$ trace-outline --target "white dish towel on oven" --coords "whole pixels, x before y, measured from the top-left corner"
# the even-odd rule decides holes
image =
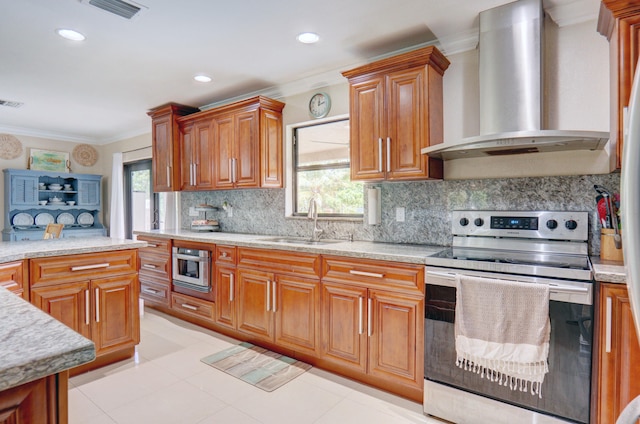
[[[541,397],[541,386],[548,369],[548,360],[550,333],[549,306],[549,289],[548,285],[458,275],[456,280],[455,343],[458,366],[502,385],[508,386],[513,390],[528,391]]]

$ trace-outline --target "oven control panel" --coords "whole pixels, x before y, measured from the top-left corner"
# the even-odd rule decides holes
[[[540,211],[452,211],[452,235],[465,236],[508,237],[541,239],[583,241],[588,240],[588,212]]]

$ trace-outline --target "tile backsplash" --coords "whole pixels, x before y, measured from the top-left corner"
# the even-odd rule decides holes
[[[599,225],[596,212],[594,184],[599,184],[614,192],[619,192],[620,174],[518,178],[508,179],[494,179],[372,183],[367,186],[381,187],[382,225],[368,225],[360,221],[319,220],[318,226],[323,229],[325,238],[346,239],[351,233],[356,240],[419,244],[451,245],[451,211],[463,209],[528,210],[568,210],[590,212],[590,252],[596,256],[599,252]],[[304,218],[285,218],[285,189],[245,189],[233,190],[181,193],[181,226],[188,229],[192,217],[188,216],[189,207],[204,203],[219,206],[226,200],[233,208],[233,214],[230,218],[225,211],[211,212],[206,217],[219,220],[223,232],[250,233],[266,235],[311,236],[312,222]],[[398,207],[405,207],[405,222],[396,222],[396,211]]]

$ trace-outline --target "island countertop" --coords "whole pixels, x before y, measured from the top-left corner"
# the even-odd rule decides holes
[[[7,389],[90,362],[95,358],[95,348],[94,343],[21,298],[0,286],[0,391]]]
[[[416,264],[425,264],[425,258],[444,249],[442,246],[386,243],[365,241],[332,240],[324,244],[284,243],[273,240],[287,237],[283,236],[212,232],[196,232],[188,230],[175,229],[172,230],[133,231],[136,234],[159,238],[246,247],[262,248],[351,257],[366,259],[383,260]]]
[[[0,263],[4,263],[14,261],[33,258],[57,256],[87,253],[132,249],[146,246],[146,242],[126,239],[113,239],[109,237],[94,237],[90,238],[67,238],[27,241],[0,242]]]

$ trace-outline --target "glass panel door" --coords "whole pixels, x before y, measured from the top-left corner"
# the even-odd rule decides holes
[[[125,204],[126,238],[133,238],[133,231],[146,231],[159,228],[158,195],[152,191],[152,164],[151,160],[145,160],[124,164]]]

